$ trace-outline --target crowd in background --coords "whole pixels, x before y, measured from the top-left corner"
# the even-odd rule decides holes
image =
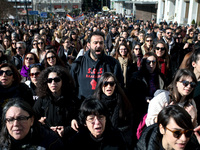
[[[197,127],[200,122],[200,115],[197,114],[200,107],[200,30],[194,25],[180,25],[176,22],[168,22],[164,21],[157,24],[154,19],[147,21],[130,19],[120,15],[114,16],[111,14],[106,16],[96,16],[98,17],[87,16],[81,21],[68,21],[64,19],[45,21],[39,21],[29,24],[22,22],[17,26],[8,22],[0,23],[0,97],[1,131],[0,146],[8,149],[16,148],[28,143],[31,138],[35,142],[31,142],[32,145],[38,145],[42,141],[41,147],[52,149],[62,149],[63,147],[71,149],[77,149],[81,145],[83,149],[98,149],[98,147],[112,149],[133,149],[141,135],[143,130],[151,125],[157,123],[159,112],[168,105],[178,105],[182,107],[190,114],[193,127]],[[24,129],[15,129],[18,131],[13,131],[9,126],[16,124],[16,122],[24,123]],[[16,134],[27,128],[22,138]],[[8,114],[13,112],[15,117],[5,118]],[[85,129],[86,126],[93,136],[92,139]],[[38,141],[36,132],[42,135]],[[49,136],[53,138],[45,139],[45,136]],[[11,137],[7,135],[6,127]],[[101,125],[95,125],[99,121]],[[22,102],[20,101],[26,101],[28,104]]]

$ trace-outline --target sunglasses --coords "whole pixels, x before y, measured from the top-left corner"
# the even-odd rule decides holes
[[[191,88],[193,88],[197,85],[196,84],[195,82],[191,82],[184,80],[182,81],[178,81],[181,82],[186,88],[190,83]]]
[[[33,43],[33,45],[37,45],[37,43]]]
[[[22,49],[22,47],[16,47],[16,49]]]
[[[10,70],[5,70],[7,71],[0,70],[0,76],[2,76],[4,72],[7,76],[9,76],[13,75],[13,72]]]
[[[167,34],[172,34],[172,32],[167,32]]]
[[[32,77],[35,75],[36,76],[37,76],[41,73],[40,72],[36,72],[34,73],[30,73],[29,76]]]
[[[146,60],[146,62],[149,66],[151,63],[154,64],[157,62],[155,60],[151,61],[150,60]]]
[[[115,84],[115,82],[114,81],[110,81],[109,83],[109,81],[105,81],[103,85],[104,87],[108,86],[108,83],[112,88]]]
[[[176,138],[180,138],[182,134],[185,134],[186,137],[189,138],[192,136],[193,132],[193,130],[192,129],[188,130],[170,130],[170,129],[166,127],[166,129],[173,133],[173,136]]]
[[[166,49],[163,47],[156,47],[156,50],[159,50],[164,51]]]
[[[56,82],[57,83],[61,81],[61,78],[60,77],[56,77],[54,78],[49,78],[47,79],[47,83],[52,83],[52,81]]]
[[[146,42],[152,42],[154,40],[146,40]]]
[[[42,42],[38,42],[38,44],[45,44]]]
[[[135,48],[135,50],[141,50],[141,48]]]
[[[29,57],[24,58],[27,60],[33,60],[33,58]]]
[[[15,44],[17,43],[13,43],[11,44]]]
[[[51,58],[52,59],[57,58],[54,56],[49,56],[51,57],[47,57],[48,62]]]

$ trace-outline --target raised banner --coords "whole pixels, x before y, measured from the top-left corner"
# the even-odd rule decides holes
[[[84,14],[82,12],[82,14],[76,17],[72,17],[68,14],[66,15],[66,19],[70,21],[79,21],[84,19]]]

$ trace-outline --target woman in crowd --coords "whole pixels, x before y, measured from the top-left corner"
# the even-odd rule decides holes
[[[160,111],[167,105],[173,104],[177,104],[186,109],[191,116],[192,117],[192,121],[195,127],[197,124],[197,112],[196,105],[193,99],[193,94],[195,86],[197,82],[195,75],[190,71],[186,69],[179,69],[176,74],[171,84],[168,86],[167,91],[163,90],[157,90],[154,95],[156,96],[150,101],[147,114],[146,123],[147,126],[151,125],[157,122],[157,116]]]
[[[3,106],[8,100],[9,98],[13,98],[20,97],[25,100],[32,106],[33,106],[33,98],[31,90],[30,90],[26,84],[19,82],[21,81],[21,77],[18,71],[15,66],[12,65],[7,63],[5,63],[0,65],[0,96],[1,94],[0,101],[1,102],[0,105],[1,109],[0,111],[2,110]]]
[[[31,106],[27,103],[20,99],[15,99],[11,100],[4,106],[2,116],[2,127],[0,135],[0,149],[6,149],[4,150],[11,149],[40,149],[53,150],[60,149],[64,149],[64,146],[60,138],[53,132],[51,130],[39,125],[35,117],[34,112]]]
[[[38,81],[36,92],[37,96],[39,96],[33,107],[40,122],[45,125],[48,126],[54,131],[64,138],[68,138],[73,132],[71,129],[70,124],[71,126],[71,120],[77,115],[75,111],[74,96],[74,83],[72,78],[67,69],[63,67],[57,66],[53,66],[55,67],[51,67],[47,68],[41,72]]]
[[[120,36],[119,37],[115,39],[115,43],[116,43],[113,49],[112,50],[110,55],[113,56],[117,55],[116,54],[116,50],[119,46],[119,45],[123,43],[126,44],[126,41],[124,37]]]
[[[26,54],[23,61],[23,65],[21,70],[20,73],[22,77],[22,82],[24,82],[28,80],[29,78],[29,72],[28,74],[29,70],[29,67],[30,65],[35,63],[39,63],[39,61],[37,55],[31,52],[30,52]]]
[[[9,38],[8,37],[4,37],[2,45],[3,45],[5,52],[4,53],[9,56],[11,56],[11,42]]]
[[[153,40],[152,36],[148,35],[145,37],[145,42],[141,47],[143,56],[144,55],[148,52],[151,52],[153,49]]]
[[[58,66],[66,67],[65,66],[65,64],[63,62],[58,56],[55,51],[51,50],[50,50],[48,51],[47,51],[45,56],[44,59],[44,66],[45,68],[57,65]]]
[[[163,74],[166,78],[168,74],[169,76],[169,66],[170,66],[168,51],[167,45],[162,41],[158,41],[154,46],[154,50],[153,50],[156,55],[158,58],[159,67],[161,71],[162,75]]]
[[[38,56],[39,60],[40,64],[43,60],[46,52],[45,51],[45,43],[43,39],[41,38],[39,38],[37,43],[38,45],[38,49],[33,49],[30,51],[34,53]]]
[[[15,56],[16,54],[16,43],[19,41],[17,39],[13,39],[11,43],[11,56]]]
[[[81,51],[79,50],[82,49],[82,45],[79,39],[78,38],[77,34],[73,31],[72,31],[70,35],[70,42],[76,50],[77,52]]]
[[[86,99],[82,104],[80,108],[79,118],[80,122],[81,129],[72,139],[69,144],[70,146],[70,150],[77,150],[82,149],[95,150],[99,149],[103,150],[110,149],[126,150],[127,148],[126,144],[122,136],[119,131],[112,127],[112,126],[109,119],[109,113],[104,103],[96,99]]]
[[[135,44],[135,46],[133,48],[133,63],[136,63],[137,65],[138,71],[140,69],[141,63],[141,62],[143,55],[142,53],[140,44]]]
[[[124,85],[126,88],[126,85],[130,78],[133,72],[137,71],[138,70],[136,64],[137,63],[133,63],[133,60],[131,52],[128,46],[127,45],[122,43],[123,44],[120,44],[116,50],[116,54],[115,57],[119,62],[121,66],[122,71],[123,71],[124,81]]]
[[[29,76],[30,80],[28,80],[24,83],[28,85],[31,90],[33,95],[33,99],[34,101],[38,99],[38,97],[36,93],[36,89],[38,82],[38,78],[40,74],[40,73],[43,69],[43,66],[39,63],[35,64],[33,64],[29,66]]]

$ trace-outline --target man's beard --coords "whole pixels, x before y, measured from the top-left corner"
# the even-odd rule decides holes
[[[101,50],[103,51],[99,50],[95,50],[90,48],[90,51],[95,59],[99,59],[103,56],[104,50]],[[97,51],[102,51],[101,52],[101,53],[97,55],[95,52]]]

